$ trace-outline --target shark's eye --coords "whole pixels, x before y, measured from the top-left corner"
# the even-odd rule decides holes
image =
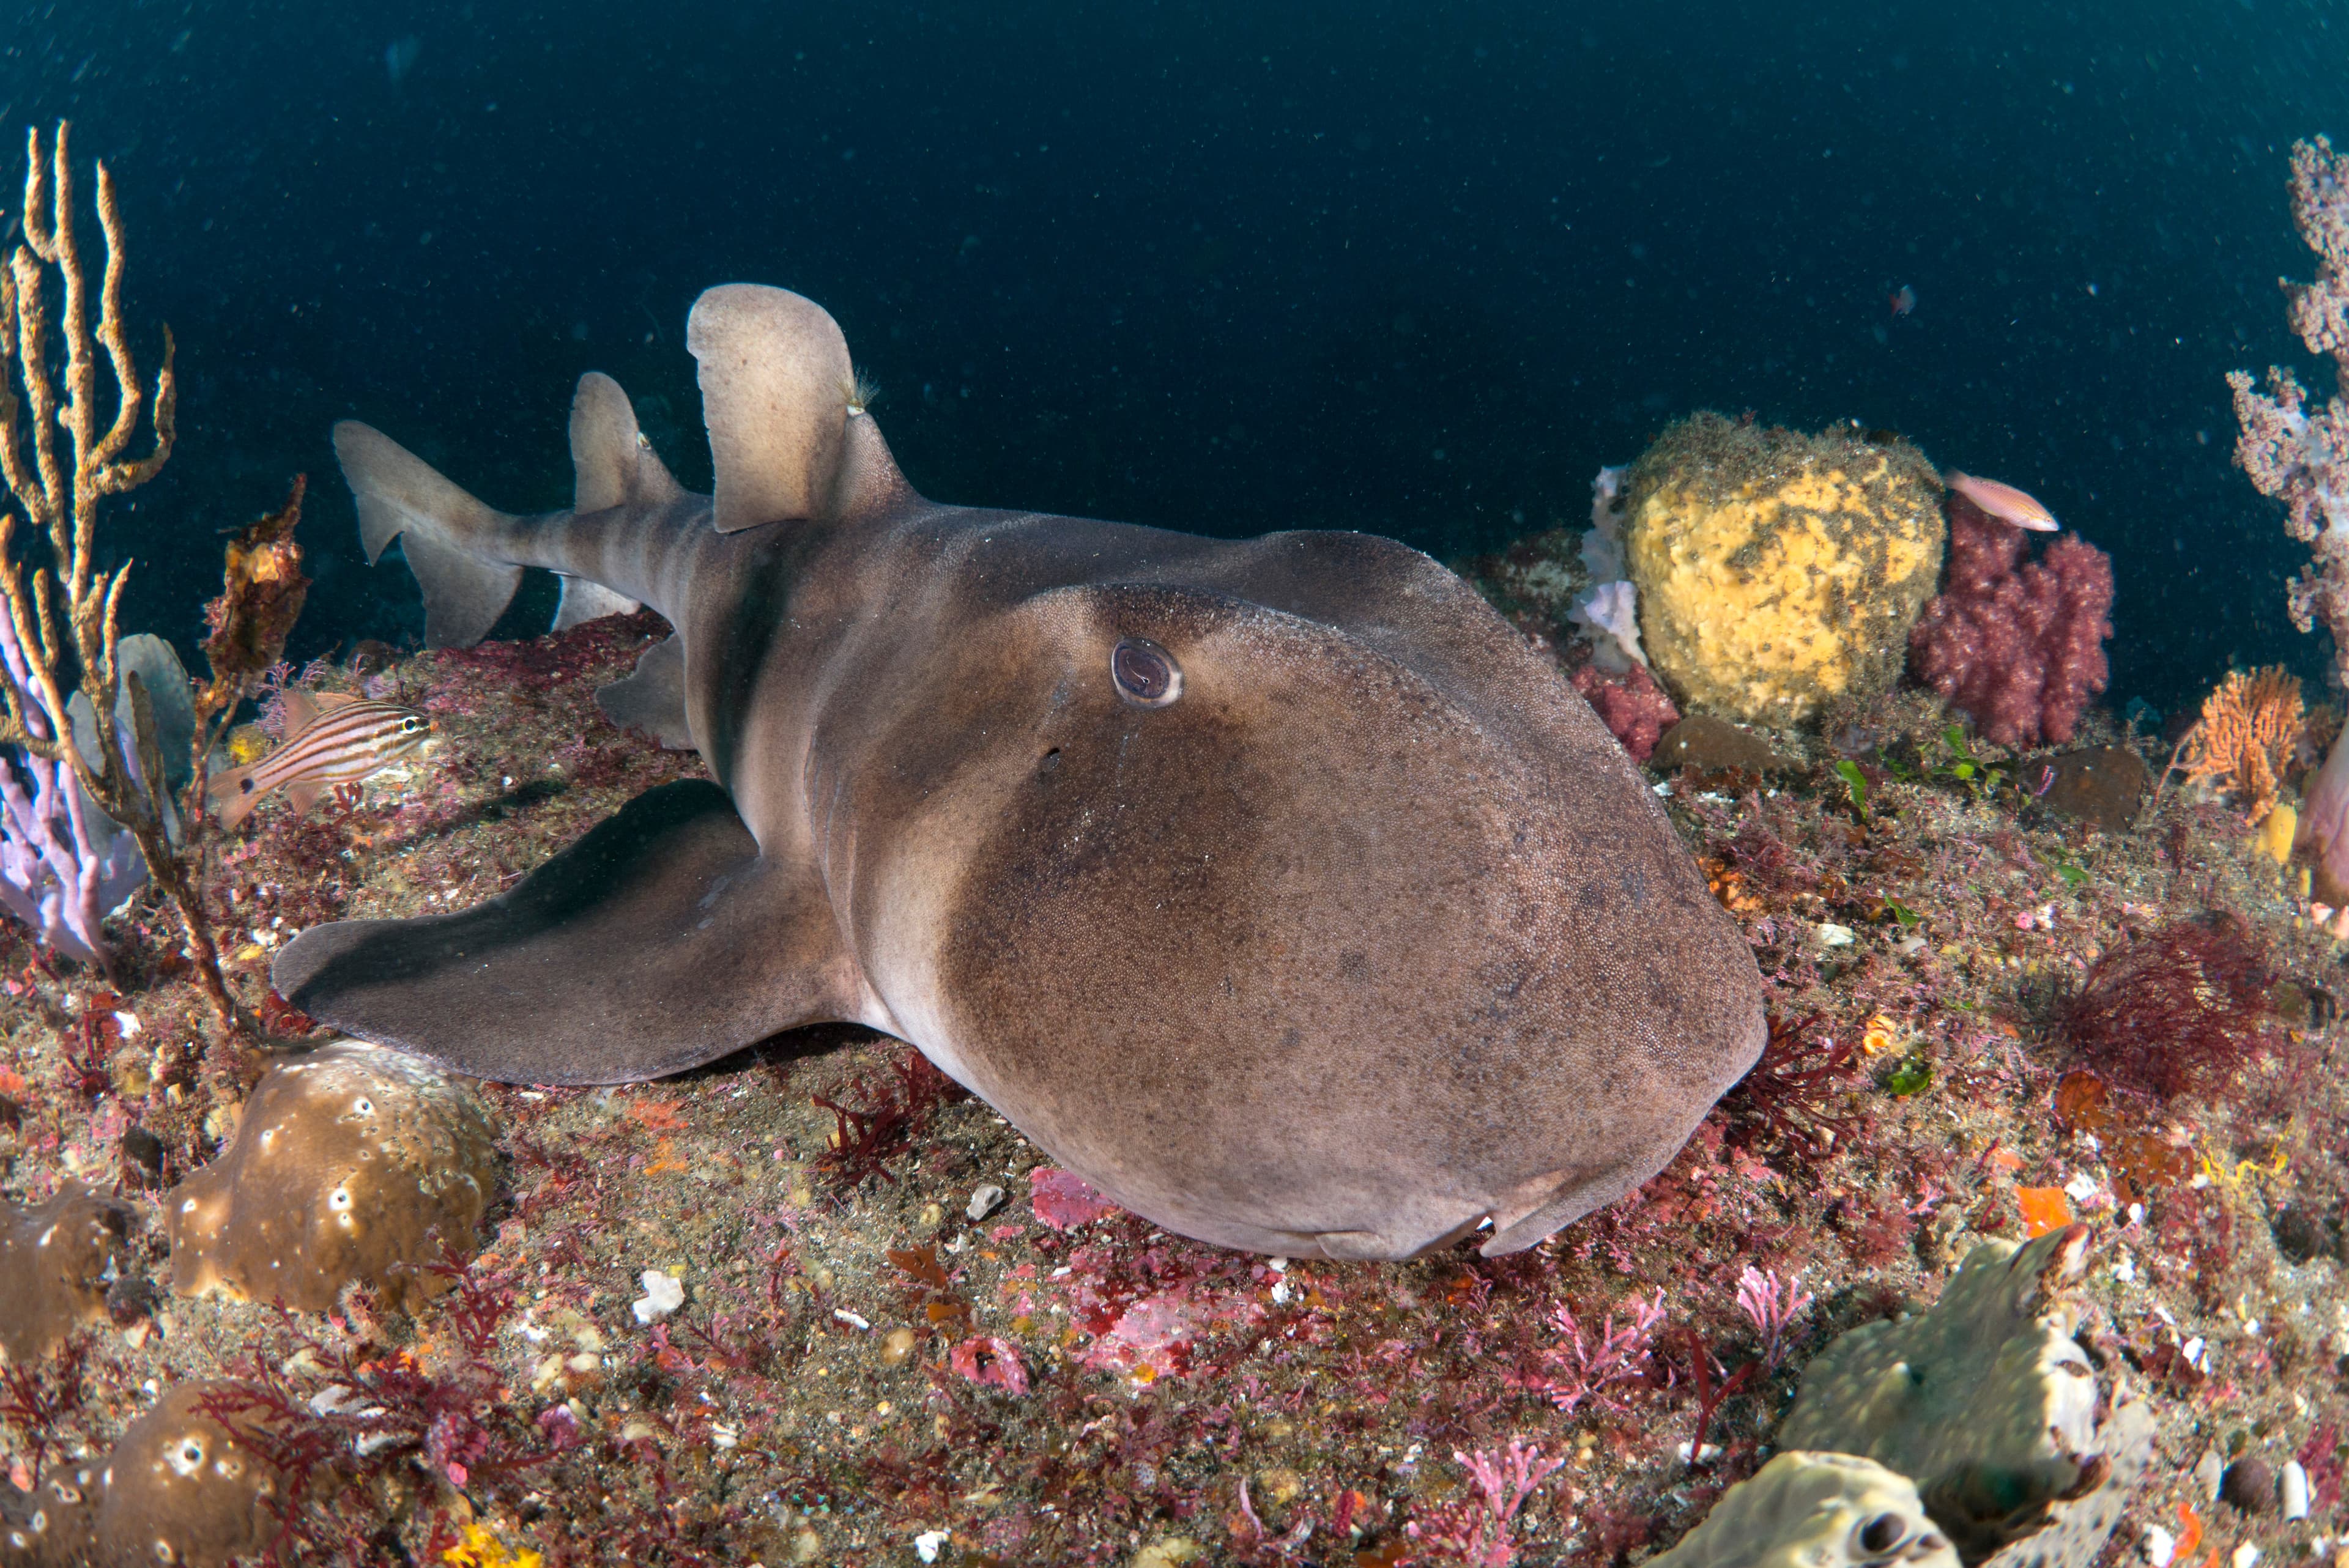
[[[1142,638],[1121,639],[1111,653],[1111,674],[1121,696],[1133,705],[1148,707],[1163,707],[1174,702],[1180,695],[1182,683],[1181,668],[1166,651],[1155,644]]]

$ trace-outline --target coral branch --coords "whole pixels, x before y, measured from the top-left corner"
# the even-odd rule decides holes
[[[2297,629],[2308,633],[2320,620],[2333,636],[2333,685],[2349,685],[2349,404],[2338,394],[2313,411],[2296,376],[2287,367],[2270,367],[2263,393],[2247,371],[2228,375],[2240,429],[2234,458],[2261,493],[2287,503],[2286,531],[2314,548],[2314,560],[2287,584],[2289,612]],[[2333,357],[2337,379],[2349,377],[2349,160],[2335,154],[2326,138],[2294,144],[2290,191],[2295,224],[2319,261],[2318,277],[2306,285],[2282,280],[2291,323],[2311,354]]]
[[[1973,718],[1986,738],[2002,746],[2068,742],[2090,698],[2105,688],[2109,672],[2102,644],[2109,637],[2115,589],[2110,556],[2074,537],[2059,538],[2036,562],[2025,562],[2028,536],[2013,525],[1989,518],[1961,496],[1951,501],[1950,562],[1945,588],[1927,607],[1910,638],[1910,667],[1916,677]]]
[[[114,182],[100,164],[95,201],[105,251],[94,325],[78,225],[68,127],[61,123],[46,157],[37,129],[28,132],[23,237],[0,281],[0,474],[16,511],[0,507],[0,599],[5,599],[10,644],[0,742],[20,748],[34,793],[6,800],[6,835],[40,929],[68,934],[67,948],[103,962],[93,901],[106,896],[93,807],[134,840],[148,872],[178,909],[200,984],[224,1027],[244,1034],[251,1026],[227,991],[199,890],[200,853],[182,842],[159,745],[154,706],[161,696],[120,662],[119,607],[129,569],[98,570],[94,540],[101,500],[146,483],[168,459],[175,438],[174,346],[168,332],[150,404],[122,325],[120,304],[125,250]],[[48,536],[47,562],[29,565],[17,551],[16,514]],[[125,456],[149,407],[154,442],[144,457]],[[89,728],[67,720],[69,689],[88,705]],[[53,918],[44,918],[42,894],[53,880],[58,894]],[[48,273],[54,271],[62,316],[52,318]],[[63,351],[63,366],[50,365],[51,339]],[[69,876],[57,857],[69,848],[74,862]]]
[[[2298,746],[2304,726],[2300,682],[2280,666],[2269,666],[2249,673],[2231,671],[2205,701],[2199,719],[2180,741],[2173,756],[2172,769],[2183,772],[2187,782],[2208,779],[2236,796],[2247,820],[2257,823],[2275,806],[2279,780]]]

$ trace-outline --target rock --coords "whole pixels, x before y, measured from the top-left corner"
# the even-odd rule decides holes
[[[2336,1222],[2302,1205],[2293,1204],[2281,1209],[2271,1221],[2271,1228],[2279,1253],[2294,1266],[2306,1264],[2317,1257],[2339,1255],[2344,1241]]]
[[[979,1186],[972,1194],[966,1208],[967,1216],[974,1222],[982,1221],[1002,1206],[1007,1197],[1006,1190],[998,1184],[989,1183]]]
[[[160,1139],[149,1130],[134,1125],[125,1129],[119,1140],[126,1177],[135,1177],[140,1185],[152,1186],[160,1182],[162,1169],[164,1148]]]
[[[1759,774],[1787,771],[1795,765],[1777,754],[1763,736],[1712,716],[1697,715],[1682,719],[1664,733],[1649,758],[1649,766],[1661,771],[1673,771],[1687,766],[1707,773],[1734,769]]]
[[[132,1272],[128,1240],[137,1217],[129,1203],[71,1184],[45,1203],[28,1209],[0,1202],[0,1362],[24,1362],[46,1357],[77,1327],[107,1316],[106,1298],[109,1284]]]
[[[176,1293],[285,1304],[305,1311],[328,1311],[349,1284],[367,1284],[393,1308],[416,1305],[448,1286],[430,1268],[448,1256],[469,1257],[496,1183],[495,1130],[478,1097],[448,1074],[404,1053],[345,1041],[311,1051],[270,1069],[244,1105],[228,1150],[172,1190],[164,1202]]]
[[[125,1327],[152,1314],[162,1295],[155,1282],[143,1273],[122,1274],[108,1287],[104,1299],[106,1314],[116,1326]]]
[[[1961,1560],[1951,1542],[1927,1514],[1912,1482],[1870,1460],[1839,1453],[1792,1450],[1779,1453],[1751,1478],[1731,1488],[1699,1526],[1671,1550],[1649,1561],[1649,1568],[1873,1568],[1898,1563],[1903,1568],[1958,1568]]]
[[[2046,810],[2084,821],[2109,832],[2126,831],[2134,820],[2143,798],[2152,786],[2152,772],[2136,754],[2120,748],[2098,747],[2025,760],[2013,766],[2016,785]]]
[[[2276,1481],[2272,1469],[2256,1455],[2249,1455],[2229,1465],[2223,1472],[2220,1491],[2220,1500],[2247,1514],[2261,1515],[2274,1511],[2277,1504]]]
[[[2004,1561],[2004,1547],[2048,1568],[2084,1568],[2095,1559],[2150,1455],[2151,1421],[2141,1401],[2115,1387],[2108,1418],[2099,1427],[2096,1372],[2071,1336],[2085,1307],[2074,1293],[2085,1272],[2090,1231],[2075,1224],[2023,1245],[1996,1239],[1976,1245],[1931,1310],[1899,1322],[1866,1325],[1841,1336],[1813,1362],[1777,1439],[1784,1447],[1859,1454],[1913,1480],[1930,1514],[1970,1563]]]

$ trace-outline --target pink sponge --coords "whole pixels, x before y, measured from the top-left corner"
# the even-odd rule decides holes
[[[2004,746],[2068,742],[2091,696],[2106,688],[2109,670],[2102,645],[2110,635],[2115,587],[2110,556],[2075,537],[2060,537],[2037,561],[2025,561],[2029,535],[2009,524],[1991,519],[1961,497],[1951,502],[1950,564],[1943,592],[1928,604],[1910,637],[1910,673],[1973,718],[1985,738]]]
[[[1580,666],[1571,676],[1575,688],[1588,701],[1603,723],[1637,762],[1646,763],[1664,731],[1679,721],[1681,716],[1672,701],[1653,678],[1645,665],[1635,664],[1621,674],[1609,675],[1592,663]]]

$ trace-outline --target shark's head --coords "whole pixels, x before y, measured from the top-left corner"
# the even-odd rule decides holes
[[[899,676],[870,753],[892,767],[858,766],[855,897],[869,977],[896,1024],[1054,1155],[1148,1218],[1194,1236],[1280,1253],[1403,1256],[1491,1220],[1495,1251],[1523,1246],[1652,1175],[1758,1051],[1765,1031],[1755,965],[1624,755],[1551,665],[1447,572],[1403,547],[1354,534],[1292,534],[1225,546],[1152,580],[1058,588],[994,609]]]

